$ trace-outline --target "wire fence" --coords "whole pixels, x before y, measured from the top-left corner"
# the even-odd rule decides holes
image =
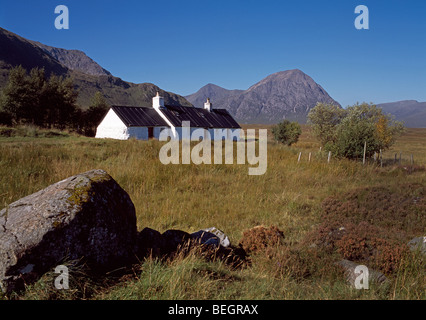
[[[382,152],[377,152],[371,157],[360,157],[353,160],[360,162],[364,165],[374,165],[382,167],[389,166],[412,166],[419,165],[415,161],[413,154],[400,152],[394,153],[390,156],[389,151],[385,154]],[[297,163],[306,162],[323,162],[330,163],[334,159],[339,159],[334,157],[330,151],[328,152],[324,151],[320,149],[320,150],[316,152],[299,152],[297,158]]]

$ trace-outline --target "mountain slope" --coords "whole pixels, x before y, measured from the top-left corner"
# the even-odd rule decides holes
[[[89,57],[83,52],[79,50],[70,50],[48,46],[36,41],[29,41],[39,47],[44,51],[63,65],[72,70],[80,71],[81,72],[92,75],[111,75],[111,73],[103,68]]]
[[[341,105],[331,98],[325,90],[310,77],[298,69],[273,73],[244,91],[240,90],[227,90],[210,84],[209,89],[213,90],[210,94],[216,95],[217,99],[207,95],[209,92],[203,88],[196,93],[185,97],[195,106],[198,106],[199,101],[205,100],[209,96],[216,107],[226,108],[239,121],[243,123],[276,123],[284,119],[294,120],[305,123],[308,112],[319,102]]]
[[[77,103],[84,109],[90,105],[91,99],[97,91],[100,91],[105,97],[109,104],[144,106],[152,106],[152,98],[158,90],[163,96],[166,104],[175,105],[192,106],[185,98],[176,94],[164,91],[155,85],[150,83],[137,84],[125,81],[112,75],[87,56],[82,51],[60,49],[47,46],[28,40],[0,27],[0,89],[6,85],[8,78],[9,71],[13,66],[21,65],[28,70],[35,67],[44,68],[47,75],[54,74],[66,77],[72,77],[75,87],[79,93]],[[61,64],[61,60],[69,66]],[[99,73],[105,73],[100,76]]]
[[[48,74],[53,73],[59,75],[67,72],[68,68],[64,66],[54,59],[47,53],[40,48],[31,43],[25,39],[4,29],[0,28],[0,67],[3,69],[7,69],[17,65],[21,65],[28,70],[35,67],[43,66]]]
[[[418,128],[426,127],[426,102],[419,102],[415,100],[406,100],[402,101],[378,104],[377,106],[383,109],[384,112],[394,115],[396,120],[403,121],[405,126],[409,127]]]

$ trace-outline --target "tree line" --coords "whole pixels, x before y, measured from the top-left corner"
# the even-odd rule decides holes
[[[96,131],[96,127],[102,119],[109,107],[106,101],[100,92],[97,92],[92,99],[90,107],[85,111],[77,105],[77,101],[78,93],[75,89],[72,79],[52,74],[48,78],[43,68],[33,68],[29,72],[21,66],[17,66],[10,70],[8,82],[0,94],[0,124],[12,126],[17,125],[34,125],[43,128],[54,128],[62,130],[66,129],[90,136],[94,136]]]

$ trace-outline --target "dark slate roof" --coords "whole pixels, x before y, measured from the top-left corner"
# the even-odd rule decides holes
[[[175,106],[167,106],[160,109],[163,113],[172,124],[176,127],[182,127],[182,121],[190,121],[190,127],[209,128],[241,128],[239,125],[229,113],[226,109],[213,109],[209,111],[202,108],[189,107]]]
[[[169,126],[163,118],[159,115],[155,109],[148,107],[139,107],[117,106],[112,106],[112,108],[125,125],[129,127],[136,126]]]
[[[209,128],[240,128],[239,124],[236,122],[226,109],[212,109],[210,112],[202,108],[175,106],[167,106],[160,109],[169,121],[176,127],[182,127],[182,121],[190,121],[190,127]],[[150,107],[112,106],[111,107],[127,127],[137,126],[169,126],[165,120],[160,116],[154,108]]]

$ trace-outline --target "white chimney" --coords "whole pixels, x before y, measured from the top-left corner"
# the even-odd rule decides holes
[[[152,99],[153,107],[154,108],[159,109],[157,108],[164,107],[164,98],[159,95],[159,92],[157,92],[157,95]]]
[[[204,109],[208,110],[210,112],[212,109],[212,105],[209,98],[207,98],[207,100],[204,104]]]

